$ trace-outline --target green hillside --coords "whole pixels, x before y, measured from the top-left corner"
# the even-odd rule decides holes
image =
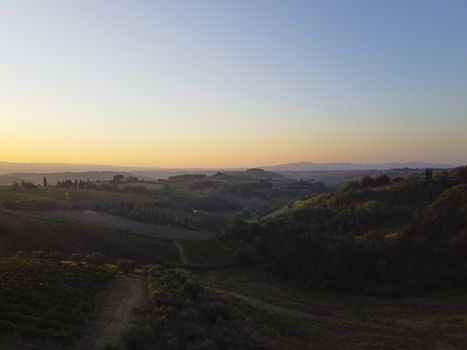
[[[398,294],[406,291],[446,287],[467,286],[467,167],[462,167],[454,171],[438,173],[434,176],[428,171],[426,177],[412,177],[391,181],[387,178],[364,178],[359,182],[349,183],[346,188],[336,193],[312,197],[260,224],[250,224],[240,221],[235,222],[226,229],[226,238],[249,242],[260,265],[287,278],[298,278],[308,286],[364,291],[371,294]]]

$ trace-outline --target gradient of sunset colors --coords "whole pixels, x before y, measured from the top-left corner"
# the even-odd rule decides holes
[[[420,161],[458,164],[467,162],[467,0],[400,0],[224,1],[116,1],[110,0],[42,1],[0,0],[0,160],[16,162],[63,162],[165,167],[222,167],[255,166],[300,161],[327,162],[347,161],[352,162]]]

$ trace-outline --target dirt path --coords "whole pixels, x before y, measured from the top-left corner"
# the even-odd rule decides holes
[[[175,239],[174,243],[178,250],[181,263],[183,264],[187,264],[189,263],[184,249],[182,245],[176,240]]]
[[[77,350],[102,350],[107,344],[115,345],[119,345],[122,332],[129,328],[132,323],[136,322],[138,318],[134,311],[145,307],[146,299],[144,284],[139,279],[121,275],[117,275],[108,287],[107,294],[103,296],[102,303],[97,307],[95,320],[91,321],[86,330],[84,335],[76,349]]]
[[[247,296],[240,293],[218,289],[218,291],[221,291],[230,295],[245,302],[255,308],[261,310],[269,312],[273,314],[281,315],[300,318],[313,318],[309,313],[291,308],[280,306],[264,300],[252,297]]]

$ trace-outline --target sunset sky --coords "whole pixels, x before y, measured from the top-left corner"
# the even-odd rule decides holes
[[[44,1],[0,0],[0,161],[88,163],[166,167],[227,167],[268,165],[299,161],[326,162],[348,161],[355,162],[418,161],[454,163],[467,163],[467,0],[394,0],[224,1],[129,1],[102,0]]]

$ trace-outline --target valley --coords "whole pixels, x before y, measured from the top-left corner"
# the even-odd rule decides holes
[[[4,257],[20,256],[28,262],[30,258],[80,266],[97,266],[117,273],[102,293],[95,315],[73,349],[103,349],[107,346],[131,350],[133,346],[190,342],[190,334],[175,334],[181,315],[159,311],[170,320],[163,337],[148,336],[141,329],[163,326],[145,326],[149,305],[161,303],[189,310],[200,325],[208,322],[195,332],[203,332],[210,327],[221,327],[228,337],[213,336],[211,341],[222,349],[225,340],[235,348],[300,349],[460,349],[465,342],[467,313],[462,265],[450,275],[438,274],[438,280],[419,288],[429,280],[411,277],[409,281],[398,272],[408,253],[412,264],[426,262],[428,256],[412,253],[414,221],[421,217],[423,210],[437,210],[440,216],[451,202],[464,203],[465,167],[448,171],[442,171],[403,178],[367,177],[351,182],[337,191],[318,183],[290,179],[257,169],[210,175],[186,174],[152,182],[119,175],[108,181],[69,181],[46,187],[25,182],[0,188],[0,251]],[[444,228],[459,240],[464,225],[460,219],[456,226]],[[7,340],[12,350],[23,350],[24,338]],[[214,309],[196,301],[197,293],[203,293]],[[190,303],[171,300],[180,294],[193,299]],[[465,206],[457,204],[451,210],[451,218],[460,209]],[[453,258],[462,263],[462,256],[454,253],[443,262]],[[437,269],[437,265],[431,261],[425,268]],[[44,344],[33,340],[37,349],[43,349]],[[219,317],[222,327],[209,320]],[[419,278],[429,272],[418,268]],[[399,254],[398,260],[391,261],[391,255]],[[396,250],[402,243],[405,247],[403,252]],[[427,234],[429,229],[423,228],[420,234]],[[166,300],[159,293],[169,293]]]

